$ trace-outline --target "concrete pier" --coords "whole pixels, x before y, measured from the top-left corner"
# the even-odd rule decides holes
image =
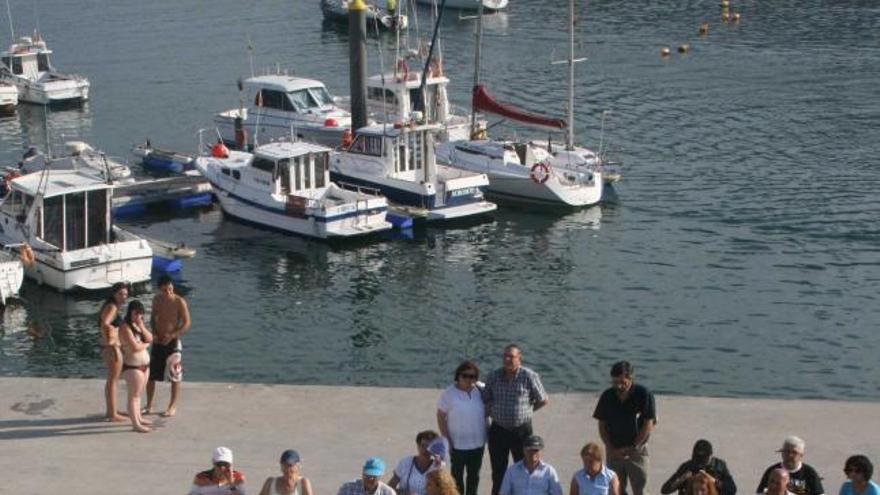
[[[185,383],[177,418],[152,417],[159,429],[151,434],[135,434],[128,423],[113,424],[102,422],[103,382],[99,380],[25,378],[0,378],[0,493],[21,495],[42,493],[125,494],[186,494],[194,472],[209,468],[211,449],[222,444],[234,450],[236,468],[246,473],[249,493],[257,493],[265,477],[278,474],[278,457],[285,448],[297,448],[303,457],[305,475],[311,479],[317,495],[334,495],[340,483],[359,476],[363,459],[380,454],[391,469],[401,457],[415,454],[415,434],[422,429],[436,429],[435,410],[439,390],[391,388],[302,386],[206,383]],[[880,403],[658,396],[659,423],[649,444],[651,456],[649,490],[657,495],[661,484],[680,462],[689,457],[693,442],[702,436],[713,442],[717,456],[727,460],[742,494],[752,494],[765,467],[780,459],[776,452],[786,435],[796,434],[806,439],[806,462],[814,466],[824,478],[825,493],[836,494],[843,479],[842,466],[846,456],[860,452],[880,462]],[[566,494],[572,473],[579,467],[578,449],[588,440],[598,440],[596,423],[591,417],[597,398],[595,394],[551,394],[551,405],[536,414],[535,429],[547,442],[545,459],[558,469]],[[480,495],[490,493],[489,456],[485,456]],[[168,403],[168,385],[159,384],[160,407]],[[120,382],[120,407],[125,405],[125,384]]]

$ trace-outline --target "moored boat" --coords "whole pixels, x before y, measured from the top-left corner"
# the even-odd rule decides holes
[[[24,278],[23,263],[22,258],[34,255],[28,246],[22,245],[16,247],[21,250],[22,255],[18,255],[7,249],[0,250],[0,307],[6,304],[7,299],[18,296]]]
[[[132,147],[132,153],[141,158],[142,166],[147,170],[153,172],[181,174],[195,171],[195,156],[183,153],[153,147],[149,139],[143,143]]]
[[[437,164],[434,153],[434,136],[441,131],[441,126],[435,124],[421,125],[394,125],[384,124],[365,127],[356,132],[351,143],[332,155],[330,165],[331,177],[334,181],[377,189],[389,199],[395,207],[414,217],[430,221],[441,221],[486,214],[494,211],[498,206],[484,199],[484,192],[489,183],[487,175],[452,168]]]
[[[16,86],[9,82],[0,80],[0,115],[8,115],[14,113],[18,103],[18,91]]]
[[[446,0],[444,8],[468,10],[478,10],[481,2],[484,10],[489,11],[495,11],[504,9],[508,6],[509,0]],[[430,5],[440,5],[442,0],[417,0],[418,3]]]
[[[393,12],[372,3],[367,3],[366,18],[368,29],[373,30],[374,25],[380,29],[393,31],[398,30],[405,30],[408,26],[408,19],[406,15]],[[320,0],[321,9],[325,18],[333,21],[347,24],[349,15],[349,6],[350,0]]]
[[[116,282],[139,283],[149,281],[153,253],[145,240],[114,226],[111,213],[113,186],[82,170],[47,170],[26,175],[10,181],[8,192],[0,205],[0,218],[2,225],[0,232],[0,244],[5,246],[27,244],[34,250],[34,264],[25,267],[25,274],[39,283],[48,285],[60,291],[79,289],[94,290],[106,289]]]
[[[39,34],[35,33],[33,37],[23,36],[14,41],[6,52],[2,52],[2,70],[0,70],[0,78],[17,86],[19,101],[47,105],[66,103],[80,103],[88,100],[90,85],[88,80],[81,75],[59,73],[53,66],[50,59],[52,52]]]
[[[200,156],[195,162],[199,170],[211,183],[223,211],[228,215],[248,222],[291,233],[324,239],[359,236],[390,229],[392,225],[385,218],[388,207],[387,199],[372,190],[361,188],[353,190],[340,187],[330,181],[329,163],[331,150],[323,146],[302,142],[277,142],[259,146],[252,153],[241,151],[228,151],[216,145],[211,156]]]

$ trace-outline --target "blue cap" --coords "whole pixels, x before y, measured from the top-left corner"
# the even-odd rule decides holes
[[[301,460],[299,453],[296,450],[290,449],[283,451],[280,461],[282,464],[293,465],[299,463]]]
[[[433,455],[437,456],[443,459],[445,459],[447,455],[447,446],[446,442],[442,437],[438,437],[431,442],[428,446],[427,451]]]
[[[385,468],[385,464],[383,460],[379,457],[370,457],[365,463],[363,469],[363,473],[370,476],[381,476],[384,472]]]

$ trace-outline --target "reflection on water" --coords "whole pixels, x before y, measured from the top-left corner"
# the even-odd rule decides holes
[[[62,153],[64,141],[79,140],[89,141],[92,131],[92,120],[88,102],[86,104],[70,108],[54,109],[38,105],[20,104],[15,115],[5,119],[0,119],[0,165],[7,165],[15,163],[21,159],[21,155],[29,146],[34,146],[41,150],[46,150],[47,142],[51,143],[53,154]]]

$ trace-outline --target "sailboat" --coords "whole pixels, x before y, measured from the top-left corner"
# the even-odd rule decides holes
[[[475,72],[472,100],[472,137],[481,137],[475,124],[476,112],[482,111],[508,118],[532,126],[556,131],[567,130],[565,143],[491,139],[485,138],[451,141],[437,145],[437,161],[459,169],[486,173],[490,180],[489,192],[515,200],[576,207],[584,207],[597,204],[602,200],[606,185],[605,168],[601,155],[593,150],[575,146],[573,123],[574,64],[584,59],[574,59],[574,0],[570,0],[570,41],[568,103],[568,120],[534,114],[497,100],[479,80],[482,21],[482,9],[478,26]]]

